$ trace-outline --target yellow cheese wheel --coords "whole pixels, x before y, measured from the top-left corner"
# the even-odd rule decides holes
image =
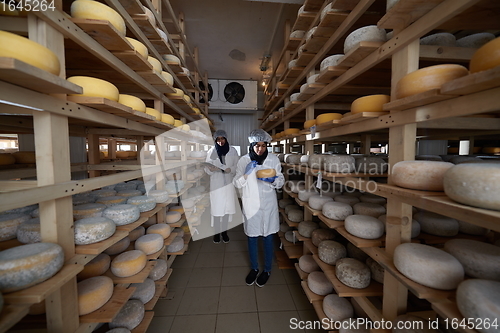
[[[168,124],[173,125],[174,125],[175,121],[175,120],[172,115],[168,114],[161,114],[161,121]]]
[[[164,244],[164,238],[159,234],[153,233],[151,234],[147,234],[140,237],[136,240],[134,245],[135,249],[143,252],[148,255],[155,253],[161,250]]]
[[[311,119],[313,120],[308,120],[304,122],[304,129],[308,129],[313,126],[316,125],[316,119]]]
[[[118,101],[119,97],[119,92],[118,88],[111,83],[107,81],[96,78],[84,76],[75,76],[67,78],[67,80],[82,87],[83,89],[83,94],[68,94],[75,96],[100,97],[106,98],[114,101]]]
[[[181,212],[177,211],[170,211],[166,213],[166,223],[168,223],[169,224],[178,222],[181,218]]]
[[[133,46],[134,50],[136,50],[146,61],[148,58],[148,50],[146,46],[144,44],[137,40],[129,37],[125,37],[129,43]]]
[[[174,84],[174,80],[172,75],[169,73],[165,71],[163,71],[162,70],[161,75],[166,81],[169,85],[173,85]]]
[[[129,152],[127,151],[116,151],[116,157],[119,158],[125,158],[129,157]]]
[[[493,154],[500,153],[500,147],[485,147],[481,149],[483,153],[488,153]]]
[[[84,266],[83,270],[76,276],[80,280],[84,280],[93,277],[98,276],[103,274],[109,269],[111,260],[109,255],[105,253],[101,253]]]
[[[353,101],[351,105],[351,113],[374,112],[383,112],[383,105],[391,101],[389,95],[378,94],[380,95],[372,95],[361,97]]]
[[[199,108],[195,107],[192,108],[192,110],[196,113],[194,114],[199,114],[197,115],[201,114],[201,112]]]
[[[276,170],[274,169],[262,169],[256,171],[256,177],[259,178],[265,178],[272,177],[276,176]]]
[[[285,135],[289,135],[298,134],[300,131],[300,129],[296,128],[287,128],[289,129],[285,129],[284,132]]]
[[[175,211],[181,213],[181,214],[184,213],[184,210],[182,206],[174,205],[175,206],[171,206],[169,209],[169,211]]]
[[[157,119],[155,120],[161,120],[161,115],[159,111],[155,109],[147,107],[146,108],[146,114],[153,116]]]
[[[180,120],[175,119],[174,122],[174,124],[172,124],[176,127],[181,127],[183,124],[184,123]]]
[[[120,254],[113,259],[111,263],[111,270],[114,275],[118,277],[129,277],[134,275],[138,273],[143,270],[146,265],[147,261],[146,255],[143,251],[137,250],[131,250]]]
[[[160,62],[160,61],[153,57],[149,56],[148,55],[147,61],[153,66],[153,70],[158,74],[161,75],[162,71],[162,66]]]
[[[325,114],[321,114],[316,117],[316,123],[317,125],[324,124],[330,122],[334,120],[339,120],[342,118],[342,114],[338,113],[323,113]]]
[[[24,37],[5,31],[0,31],[0,57],[5,57],[17,59],[55,75],[59,75],[60,71],[60,62],[58,58],[50,49]]]
[[[80,316],[88,314],[95,311],[100,308],[109,301],[113,293],[113,280],[106,276],[95,276],[82,281],[77,284],[78,298],[79,314]]]
[[[72,2],[70,11],[72,18],[80,18],[101,20],[105,20],[110,22],[112,26],[114,26],[119,33],[125,36],[126,32],[126,26],[124,21],[120,14],[110,7],[99,2],[96,1],[80,0]]]
[[[34,151],[19,151],[21,152],[16,152],[12,154],[15,160],[15,163],[20,164],[32,164],[36,163],[36,156]]]
[[[187,104],[191,104],[192,103],[191,100],[190,96],[185,94],[183,95],[183,99]]]
[[[163,54],[162,57],[165,61],[169,62],[173,62],[180,65],[180,60],[177,56],[170,54]]]
[[[150,226],[147,230],[147,234],[151,234],[156,233],[154,234],[159,234],[165,239],[169,237],[172,229],[171,226],[165,223],[161,223]]]
[[[180,89],[179,88],[175,88],[174,87],[175,91],[174,93],[168,93],[167,96],[176,97],[182,97],[184,96],[184,92]]]
[[[139,98],[135,96],[131,95],[123,94],[119,94],[119,97],[118,102],[127,106],[131,107],[133,110],[141,112],[146,112],[146,106],[144,102]]]
[[[99,203],[87,203],[89,204],[85,204],[74,206],[73,209],[73,216],[75,220],[92,217],[98,217],[102,216],[102,212],[108,207],[106,205]]]
[[[190,126],[186,124],[184,124],[180,126],[181,129],[185,131],[190,131]]]
[[[406,75],[397,82],[395,92],[395,97],[398,99],[410,96],[430,90],[434,89],[438,89],[445,83],[467,75],[469,72],[464,66],[453,64],[444,64],[442,65],[438,65],[422,68]]]
[[[470,62],[469,68],[471,73],[475,73],[481,71],[493,68],[500,65],[500,37],[487,43],[478,49],[473,55]]]

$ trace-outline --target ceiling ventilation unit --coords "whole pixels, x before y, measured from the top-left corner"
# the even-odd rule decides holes
[[[257,81],[227,80],[219,80],[209,79],[207,83],[212,87],[213,93],[212,97],[209,101],[209,109],[224,109],[257,110]]]

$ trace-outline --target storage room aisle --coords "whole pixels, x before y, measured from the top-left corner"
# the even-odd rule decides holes
[[[249,270],[249,261],[247,257],[247,243],[242,224],[228,231],[230,243],[214,244],[211,237],[196,241],[191,241],[185,254],[176,257],[172,266],[173,272],[168,282],[168,292],[166,298],[159,300],[154,308],[155,316],[147,332],[152,333],[169,333],[226,332],[231,333],[262,332],[266,333],[287,332],[305,332],[304,330],[290,329],[290,320],[318,320],[316,313],[306,297],[300,284],[300,279],[295,269],[279,269],[275,261],[270,279],[264,287],[250,286],[245,285],[245,278]]]

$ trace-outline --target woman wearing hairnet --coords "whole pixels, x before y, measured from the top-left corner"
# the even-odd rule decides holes
[[[215,145],[207,153],[206,163],[212,164],[205,167],[206,173],[210,175],[210,190],[211,212],[212,219],[211,223],[214,228],[214,234],[213,239],[214,243],[220,243],[221,236],[224,243],[230,242],[227,234],[228,224],[231,215],[235,214],[236,193],[232,181],[236,171],[236,166],[239,157],[235,148],[229,146],[227,139],[227,133],[223,130],[217,130],[213,135]]]
[[[274,253],[273,242],[273,236],[279,229],[279,214],[276,193],[275,189],[283,187],[284,180],[279,159],[273,154],[268,154],[267,145],[273,140],[268,133],[261,129],[256,129],[251,132],[248,138],[250,143],[249,153],[241,157],[238,162],[233,183],[237,188],[242,189],[242,199],[244,218],[244,230],[248,238],[248,247],[251,269],[246,278],[247,285],[251,285],[255,282],[260,287],[264,286],[270,277]],[[258,254],[258,242],[259,236],[263,236],[265,260],[263,272],[259,275]],[[257,178],[256,171],[263,169],[274,169],[277,175],[267,178]]]

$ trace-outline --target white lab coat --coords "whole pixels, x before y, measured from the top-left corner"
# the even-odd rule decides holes
[[[239,157],[235,148],[231,146],[225,157],[225,164],[222,164],[215,150],[214,146],[207,153],[206,162],[212,164],[217,167],[223,169],[229,168],[232,170],[228,173],[217,171],[212,172],[205,166],[205,172],[210,175],[210,191],[211,211],[211,215],[219,217],[228,214],[235,214],[236,196],[236,192],[234,187],[232,181],[236,172],[236,167]],[[212,160],[212,153],[215,151],[216,158]]]
[[[267,236],[275,233],[279,231],[279,216],[278,203],[275,189],[281,188],[284,183],[284,177],[282,173],[281,164],[278,158],[273,154],[269,153],[262,165],[258,165],[246,179],[244,177],[246,167],[251,161],[249,154],[242,156],[238,162],[233,183],[235,187],[242,190],[242,194],[243,212],[245,217],[244,226],[245,234],[250,237]],[[273,183],[258,180],[256,176],[256,171],[260,169],[272,169],[276,170],[277,177]]]

